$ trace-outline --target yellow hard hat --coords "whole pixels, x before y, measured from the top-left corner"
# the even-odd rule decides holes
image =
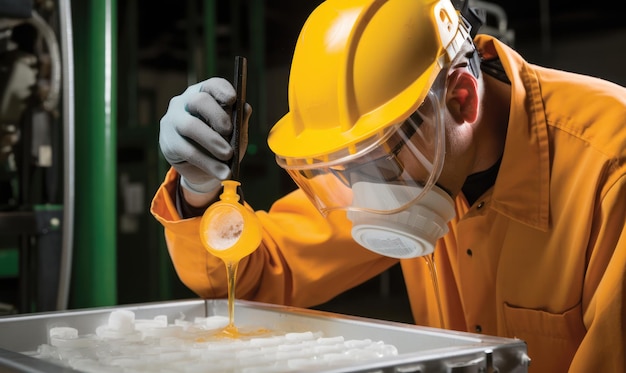
[[[289,112],[269,131],[268,144],[274,153],[284,159],[313,159],[345,149],[409,117],[422,103],[439,72],[454,56],[469,34],[455,8],[448,0],[327,0],[315,9],[306,22],[298,38],[291,67],[289,83]]]

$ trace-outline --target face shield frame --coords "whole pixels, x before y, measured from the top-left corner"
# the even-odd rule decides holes
[[[408,117],[398,123],[386,127],[364,140],[347,146],[332,153],[316,157],[298,158],[276,157],[277,163],[286,170],[294,181],[306,194],[323,216],[337,210],[356,211],[386,215],[398,213],[417,203],[437,182],[443,168],[445,153],[445,84],[448,68],[440,70],[421,105]],[[359,182],[405,186],[406,194],[395,201],[386,200],[384,206],[372,201],[355,203],[352,187]]]

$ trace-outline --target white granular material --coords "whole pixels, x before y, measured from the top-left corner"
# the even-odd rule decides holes
[[[215,250],[224,250],[229,248],[235,244],[238,241],[243,229],[243,217],[236,211],[232,211],[220,214],[219,218],[210,223],[207,232],[208,242]]]
[[[54,327],[50,329],[49,334],[50,338],[54,338],[73,339],[78,337],[78,330],[74,328],[70,327]]]
[[[123,332],[133,332],[135,329],[135,316],[134,312],[126,310],[118,310],[111,312],[108,321],[108,327],[113,330]]]
[[[367,339],[346,339],[342,336],[325,337],[322,332],[268,332],[260,336],[243,337],[238,339],[218,337],[217,333],[228,324],[228,317],[221,316],[199,317],[188,321],[178,318],[169,324],[166,316],[161,315],[151,319],[135,319],[133,311],[121,310],[112,312],[107,324],[98,326],[95,334],[79,334],[78,330],[70,327],[52,328],[48,332],[52,343],[40,345],[36,352],[29,355],[63,366],[90,373],[117,372],[196,372],[209,373],[220,372],[229,373],[318,371],[397,355],[399,350],[393,345]]]

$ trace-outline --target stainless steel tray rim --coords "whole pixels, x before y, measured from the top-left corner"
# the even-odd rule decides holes
[[[260,320],[271,328],[275,326],[316,331],[320,331],[326,336],[342,336],[355,339],[368,338],[375,341],[379,340],[398,347],[398,355],[351,365],[349,369],[345,367],[331,368],[325,372],[372,372],[394,366],[408,366],[422,363],[426,367],[441,366],[443,361],[464,364],[482,358],[488,351],[501,361],[508,359],[507,366],[512,368],[499,371],[526,372],[527,367],[523,365],[521,355],[525,355],[526,347],[522,340],[496,337],[446,330],[382,320],[377,320],[354,316],[241,300],[237,300],[235,306],[235,324],[244,325],[254,322],[257,326]],[[166,314],[169,323],[181,314],[188,318],[228,314],[227,299],[208,300],[192,299],[97,308],[0,317],[0,349],[16,352],[23,352],[24,357],[42,343],[47,343],[47,333],[51,326],[69,326],[77,328],[81,336],[95,331],[94,319],[103,324],[112,311],[122,309],[134,311],[138,320]],[[21,340],[8,337],[7,333],[15,334],[18,326],[35,328],[36,340]],[[2,357],[0,353],[0,372],[2,367]]]

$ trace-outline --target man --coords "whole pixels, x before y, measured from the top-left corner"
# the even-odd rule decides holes
[[[624,295],[626,290],[626,89],[602,80],[535,66],[495,39],[481,34],[472,41],[466,25],[447,0],[354,1],[328,0],[311,13],[296,44],[289,82],[289,111],[271,130],[268,141],[280,164],[301,188],[275,202],[269,212],[256,211],[264,229],[262,245],[240,264],[237,294],[242,298],[305,307],[320,304],[376,275],[400,261],[416,324],[440,327],[437,296],[432,289],[429,272],[420,256],[435,254],[444,326],[449,329],[520,338],[527,342],[532,372],[625,371],[626,363]],[[160,146],[172,167],[153,202],[152,213],[164,225],[170,254],[181,280],[203,298],[224,297],[228,288],[222,263],[204,250],[198,238],[199,215],[219,195],[219,182],[231,175],[226,163],[233,154],[227,140],[232,130],[228,111],[236,92],[224,79],[214,78],[195,85],[173,99],[161,123]]]

